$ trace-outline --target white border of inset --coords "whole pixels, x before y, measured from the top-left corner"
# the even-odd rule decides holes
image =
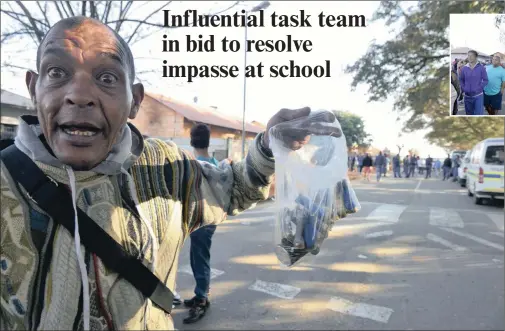
[[[488,16],[505,15],[505,13],[470,13],[472,14],[466,13],[450,13],[449,22],[449,60],[450,58],[449,65],[449,105],[450,105],[449,110],[449,116],[455,118],[466,117],[470,118],[487,117],[505,118],[505,114],[503,115],[452,115],[451,94],[451,84],[452,60],[452,40],[450,31],[452,23],[451,25],[453,15],[479,15],[483,16],[484,15]],[[504,106],[502,101],[502,111],[505,111]],[[496,47],[500,49],[500,44]],[[505,47],[503,47],[504,51],[505,53]]]

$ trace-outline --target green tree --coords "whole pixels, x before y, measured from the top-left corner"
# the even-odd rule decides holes
[[[405,133],[423,129],[431,129],[426,138],[431,142],[447,148],[461,148],[485,138],[503,134],[504,128],[504,120],[500,118],[482,118],[469,120],[464,118],[448,118],[450,106],[449,90],[450,84],[448,69],[450,65],[448,30],[450,13],[502,13],[505,9],[505,1],[419,1],[412,5],[395,1],[383,1],[374,15],[373,21],[382,21],[392,29],[393,38],[383,43],[374,41],[369,47],[366,53],[353,64],[346,67],[346,72],[353,75],[352,88],[365,83],[368,87],[369,101],[382,101],[393,96],[396,110],[409,115],[404,128]]]
[[[361,117],[355,114],[349,112],[341,111],[334,111],[341,126],[346,139],[348,149],[353,147],[365,148],[371,145],[371,140],[368,133],[366,132],[364,123]]]

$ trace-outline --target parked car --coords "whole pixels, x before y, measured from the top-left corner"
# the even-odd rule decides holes
[[[482,204],[485,199],[491,200],[494,199],[504,200],[504,138],[490,138],[480,142],[472,149],[468,165],[467,176],[467,183],[468,195],[474,198],[475,204]]]
[[[466,180],[467,175],[466,175],[468,168],[468,164],[470,161],[471,150],[468,150],[462,160],[461,166],[458,169],[458,180],[461,187],[466,187],[466,183],[467,179]]]

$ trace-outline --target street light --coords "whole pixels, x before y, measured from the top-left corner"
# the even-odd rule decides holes
[[[266,9],[270,6],[270,1],[264,1],[259,4],[250,10],[245,12],[245,19],[246,23],[245,28],[245,32],[244,55],[244,70],[243,93],[243,107],[242,130],[242,159],[245,158],[245,128],[246,98],[246,77],[245,72],[246,74],[247,58],[247,23],[248,13],[255,12]]]

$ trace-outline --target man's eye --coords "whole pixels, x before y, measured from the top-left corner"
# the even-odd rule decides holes
[[[112,74],[108,73],[104,73],[99,76],[99,80],[103,83],[108,84],[114,84],[116,81],[117,83],[117,77]]]
[[[66,72],[60,68],[55,67],[48,69],[48,76],[51,78],[56,79],[60,79],[65,77],[66,76]]]

